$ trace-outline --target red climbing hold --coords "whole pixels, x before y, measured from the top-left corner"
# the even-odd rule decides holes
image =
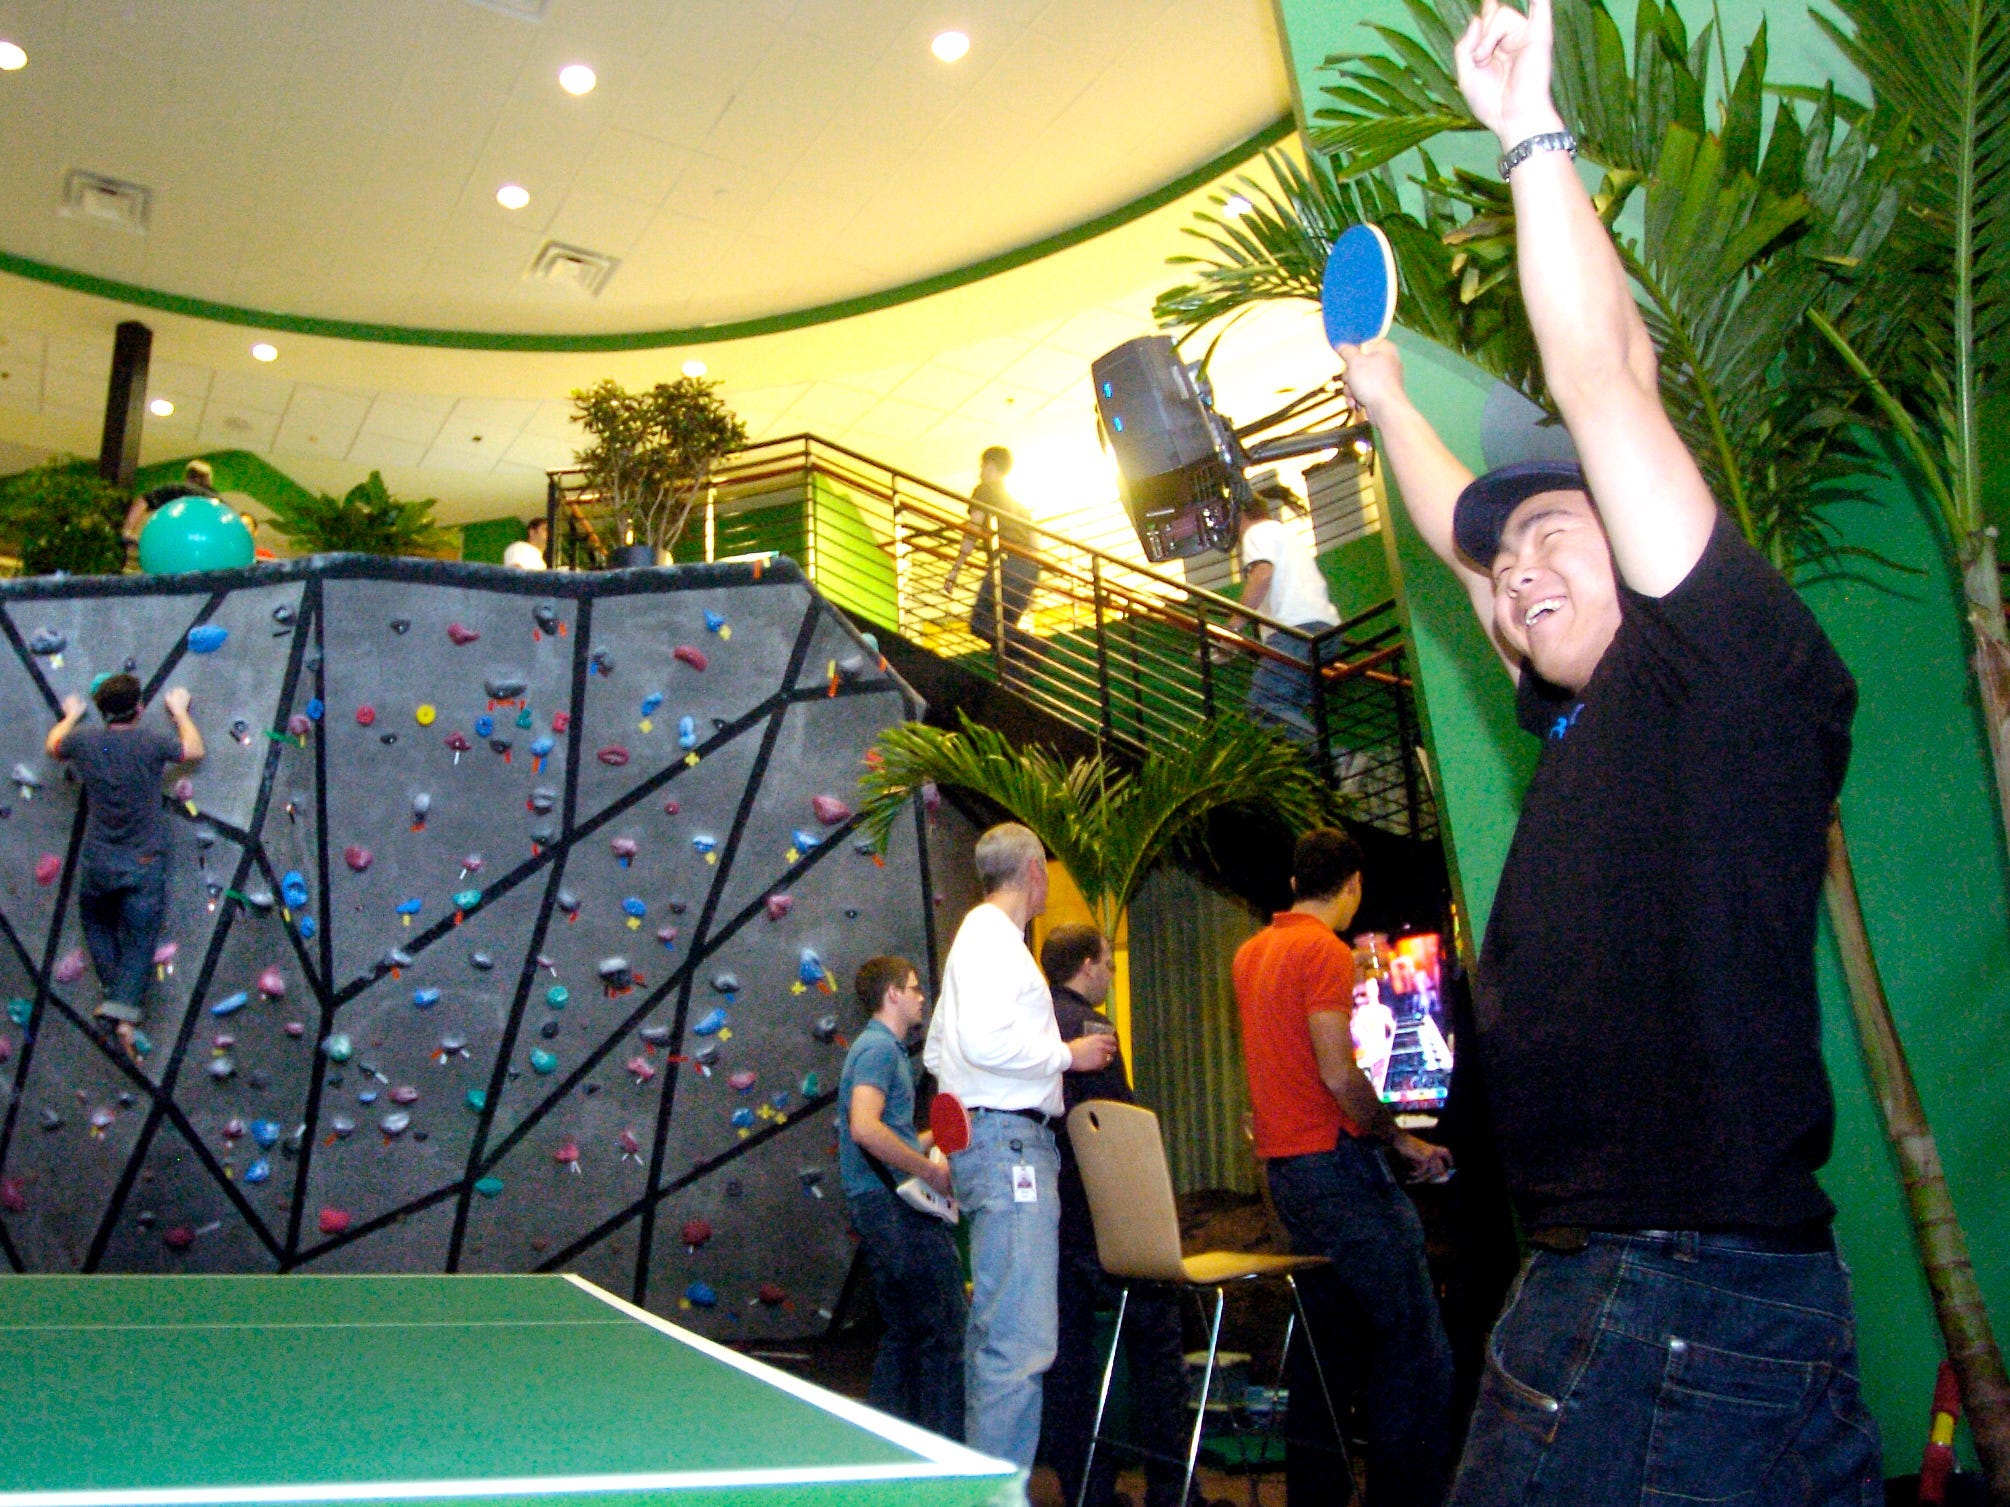
[[[728,1086],[738,1092],[746,1092],[752,1089],[757,1081],[757,1074],[751,1070],[741,1070],[730,1075],[728,1079]]]
[[[712,1236],[713,1230],[708,1221],[701,1219],[692,1219],[685,1223],[682,1230],[682,1241],[688,1247],[695,1249],[704,1245]]]
[[[667,815],[674,816],[681,814],[681,802],[674,798],[670,798],[665,801],[663,809]]]
[[[54,883],[60,875],[62,868],[62,860],[57,854],[45,853],[38,858],[34,871],[37,885],[47,886]]]
[[[317,1227],[323,1235],[338,1235],[346,1231],[351,1221],[351,1215],[345,1211],[331,1207],[324,1207],[319,1213]]]
[[[187,1226],[174,1226],[165,1230],[162,1236],[163,1244],[173,1251],[185,1251],[192,1246],[196,1238],[196,1230]]]
[[[704,671],[708,665],[707,656],[700,650],[692,646],[679,645],[673,651],[673,657],[699,671]]]
[[[553,1152],[553,1161],[559,1165],[567,1167],[573,1172],[577,1174],[580,1153],[575,1140],[567,1139]]]
[[[778,922],[788,916],[793,906],[793,898],[785,894],[775,894],[767,897],[764,903],[767,916],[771,922]]]
[[[554,734],[562,734],[568,731],[570,723],[569,713],[562,711],[554,713],[551,720],[551,728]]]
[[[0,1178],[0,1208],[12,1213],[22,1213],[26,1211],[27,1201],[24,1179],[18,1177]]]
[[[370,849],[357,845],[351,845],[344,848],[344,861],[354,872],[361,873],[366,871],[373,861],[373,854]]]
[[[774,1307],[783,1304],[787,1297],[786,1291],[778,1284],[771,1282],[764,1282],[757,1288],[757,1299],[763,1306]]]
[[[52,976],[55,982],[66,985],[77,981],[83,974],[85,967],[85,957],[82,949],[74,949],[60,957],[55,963],[52,970]]]
[[[847,804],[835,796],[827,795],[817,795],[812,798],[812,806],[815,817],[823,825],[834,826],[849,820],[853,813]]]
[[[628,763],[630,756],[627,749],[620,745],[610,745],[600,749],[597,754],[599,761],[611,767],[622,767]]]
[[[358,707],[355,715],[355,719],[358,725],[366,728],[373,725],[376,719],[376,713],[373,706],[367,704]]]
[[[285,995],[287,987],[282,971],[277,965],[272,965],[263,970],[258,976],[257,986],[261,994],[270,999],[278,999]]]
[[[447,627],[446,632],[450,640],[457,646],[465,646],[477,641],[480,637],[480,633],[454,621]]]
[[[643,1056],[639,1054],[630,1059],[625,1065],[627,1071],[632,1074],[638,1085],[650,1081],[656,1074],[656,1068]]]

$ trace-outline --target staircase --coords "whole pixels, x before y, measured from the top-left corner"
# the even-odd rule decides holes
[[[1136,755],[1169,746],[1201,720],[1246,712],[1252,675],[1266,661],[1291,669],[1298,705],[1267,704],[1366,823],[1404,837],[1433,838],[1438,821],[1424,772],[1401,623],[1390,600],[1316,636],[1258,617],[1266,633],[1293,646],[1296,657],[1228,631],[1226,621],[1242,615],[1235,601],[1170,573],[1036,525],[1026,546],[1002,541],[988,524],[970,521],[968,499],[811,435],[746,446],[715,468],[711,493],[670,555],[678,564],[782,553],[799,562],[823,595],[880,639],[882,649],[936,707],[961,706],[997,726],[1019,706],[1072,732],[1048,741],[1085,747],[1097,743]],[[575,472],[552,472],[548,483],[554,560],[585,569],[605,565],[615,542],[614,521]],[[1014,603],[1037,571],[1019,629],[999,633],[981,608],[984,601]]]

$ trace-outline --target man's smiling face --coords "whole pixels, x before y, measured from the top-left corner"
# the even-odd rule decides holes
[[[1496,629],[1509,646],[1521,653],[1544,679],[1567,690],[1581,691],[1616,633],[1621,617],[1614,564],[1603,526],[1589,497],[1581,491],[1550,491],[1528,497],[1508,516],[1491,573]]]

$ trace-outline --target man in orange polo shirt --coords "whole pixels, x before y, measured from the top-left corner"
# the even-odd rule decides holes
[[[1421,1220],[1391,1171],[1390,1152],[1408,1179],[1442,1178],[1450,1172],[1450,1153],[1401,1131],[1354,1059],[1350,1023],[1354,977],[1351,950],[1335,933],[1351,921],[1361,901],[1361,853],[1346,833],[1324,828],[1301,837],[1293,856],[1293,906],[1238,950],[1233,965],[1257,1155],[1263,1162],[1275,1206],[1297,1254],[1326,1256],[1332,1263],[1326,1282],[1306,1284],[1313,1342],[1333,1382],[1335,1365],[1358,1398],[1367,1433],[1368,1507],[1436,1507],[1445,1497],[1449,1464],[1452,1359],[1426,1264]],[[1287,1432],[1293,1440],[1317,1439],[1325,1433],[1315,1374],[1299,1360],[1292,1372]],[[1298,1449],[1287,1456],[1287,1500],[1297,1506],[1331,1499],[1331,1466]]]

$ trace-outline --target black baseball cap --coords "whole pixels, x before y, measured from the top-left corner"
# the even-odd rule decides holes
[[[1525,461],[1498,467],[1473,480],[1460,494],[1454,506],[1454,541],[1460,552],[1483,569],[1490,568],[1498,552],[1503,528],[1514,509],[1531,496],[1553,491],[1590,491],[1582,468],[1573,463],[1552,461]]]

